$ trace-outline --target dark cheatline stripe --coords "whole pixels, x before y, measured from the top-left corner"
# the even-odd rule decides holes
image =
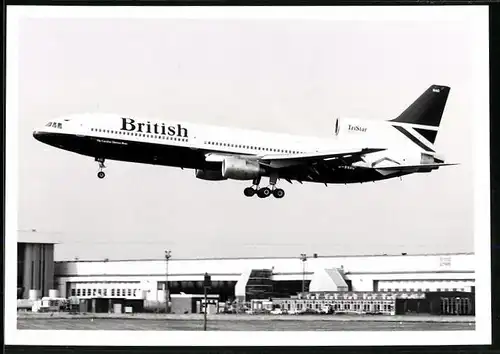
[[[400,132],[417,145],[426,151],[430,152],[434,152],[435,151],[425,145],[421,142],[414,136],[401,126],[392,126]]]
[[[437,135],[437,131],[435,130],[429,130],[421,128],[414,128],[414,130],[415,130],[429,141],[429,142],[434,143]]]

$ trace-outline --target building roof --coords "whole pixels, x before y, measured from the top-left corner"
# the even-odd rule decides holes
[[[436,256],[451,256],[470,255],[474,255],[474,252],[459,252],[455,253],[418,253],[412,254],[408,253],[388,254],[368,254],[360,255],[362,254],[324,255],[317,255],[317,257],[313,257],[313,255],[308,255],[308,259],[317,258],[359,258],[382,257],[398,257],[405,256],[409,257]],[[267,260],[271,259],[282,260],[300,259],[300,257],[290,257],[292,256],[284,257],[255,256],[253,257],[204,257],[182,258],[170,258],[170,261],[214,261],[221,260],[219,261],[236,260]],[[79,259],[78,260],[72,259],[56,261],[61,263],[78,262],[76,263],[91,262],[152,262],[165,261],[165,258],[119,259],[109,259]]]
[[[35,229],[27,229],[25,230],[18,230],[17,235],[17,242],[20,243],[43,244],[57,244],[62,243],[56,239],[58,233],[42,231]]]

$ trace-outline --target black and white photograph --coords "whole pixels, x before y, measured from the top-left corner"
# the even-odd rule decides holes
[[[489,115],[488,10],[487,6],[343,7],[7,7],[6,289],[5,308],[6,344],[85,345],[393,345],[487,344],[491,343],[490,276]]]

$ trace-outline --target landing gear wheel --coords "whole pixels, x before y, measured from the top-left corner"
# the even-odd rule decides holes
[[[271,190],[268,188],[267,187],[259,189],[257,193],[260,198],[266,198],[270,196],[271,194]]]
[[[273,191],[273,194],[275,198],[279,199],[284,197],[285,193],[283,189],[278,188]]]
[[[97,175],[99,179],[103,179],[105,177],[105,173],[101,170],[105,168],[106,168],[105,163],[104,165],[105,159],[103,158],[95,158],[95,161],[98,162],[99,166],[99,173],[98,171]]]
[[[255,189],[251,187],[248,187],[244,189],[244,195],[248,197],[251,197],[255,195],[256,191]]]

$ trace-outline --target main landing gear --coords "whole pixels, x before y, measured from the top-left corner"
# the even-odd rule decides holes
[[[284,197],[285,193],[283,189],[276,188],[277,176],[275,175],[271,175],[270,180],[270,187],[259,188],[259,183],[260,185],[261,178],[259,177],[253,180],[253,184],[252,187],[248,187],[244,189],[244,195],[248,197],[253,197],[256,193],[259,198],[267,198],[272,194],[275,198],[280,199]]]
[[[95,161],[97,161],[99,164],[99,172],[97,174],[98,178],[103,179],[105,177],[105,173],[101,170],[103,169],[107,166],[104,165],[105,159],[103,158],[96,158]]]

